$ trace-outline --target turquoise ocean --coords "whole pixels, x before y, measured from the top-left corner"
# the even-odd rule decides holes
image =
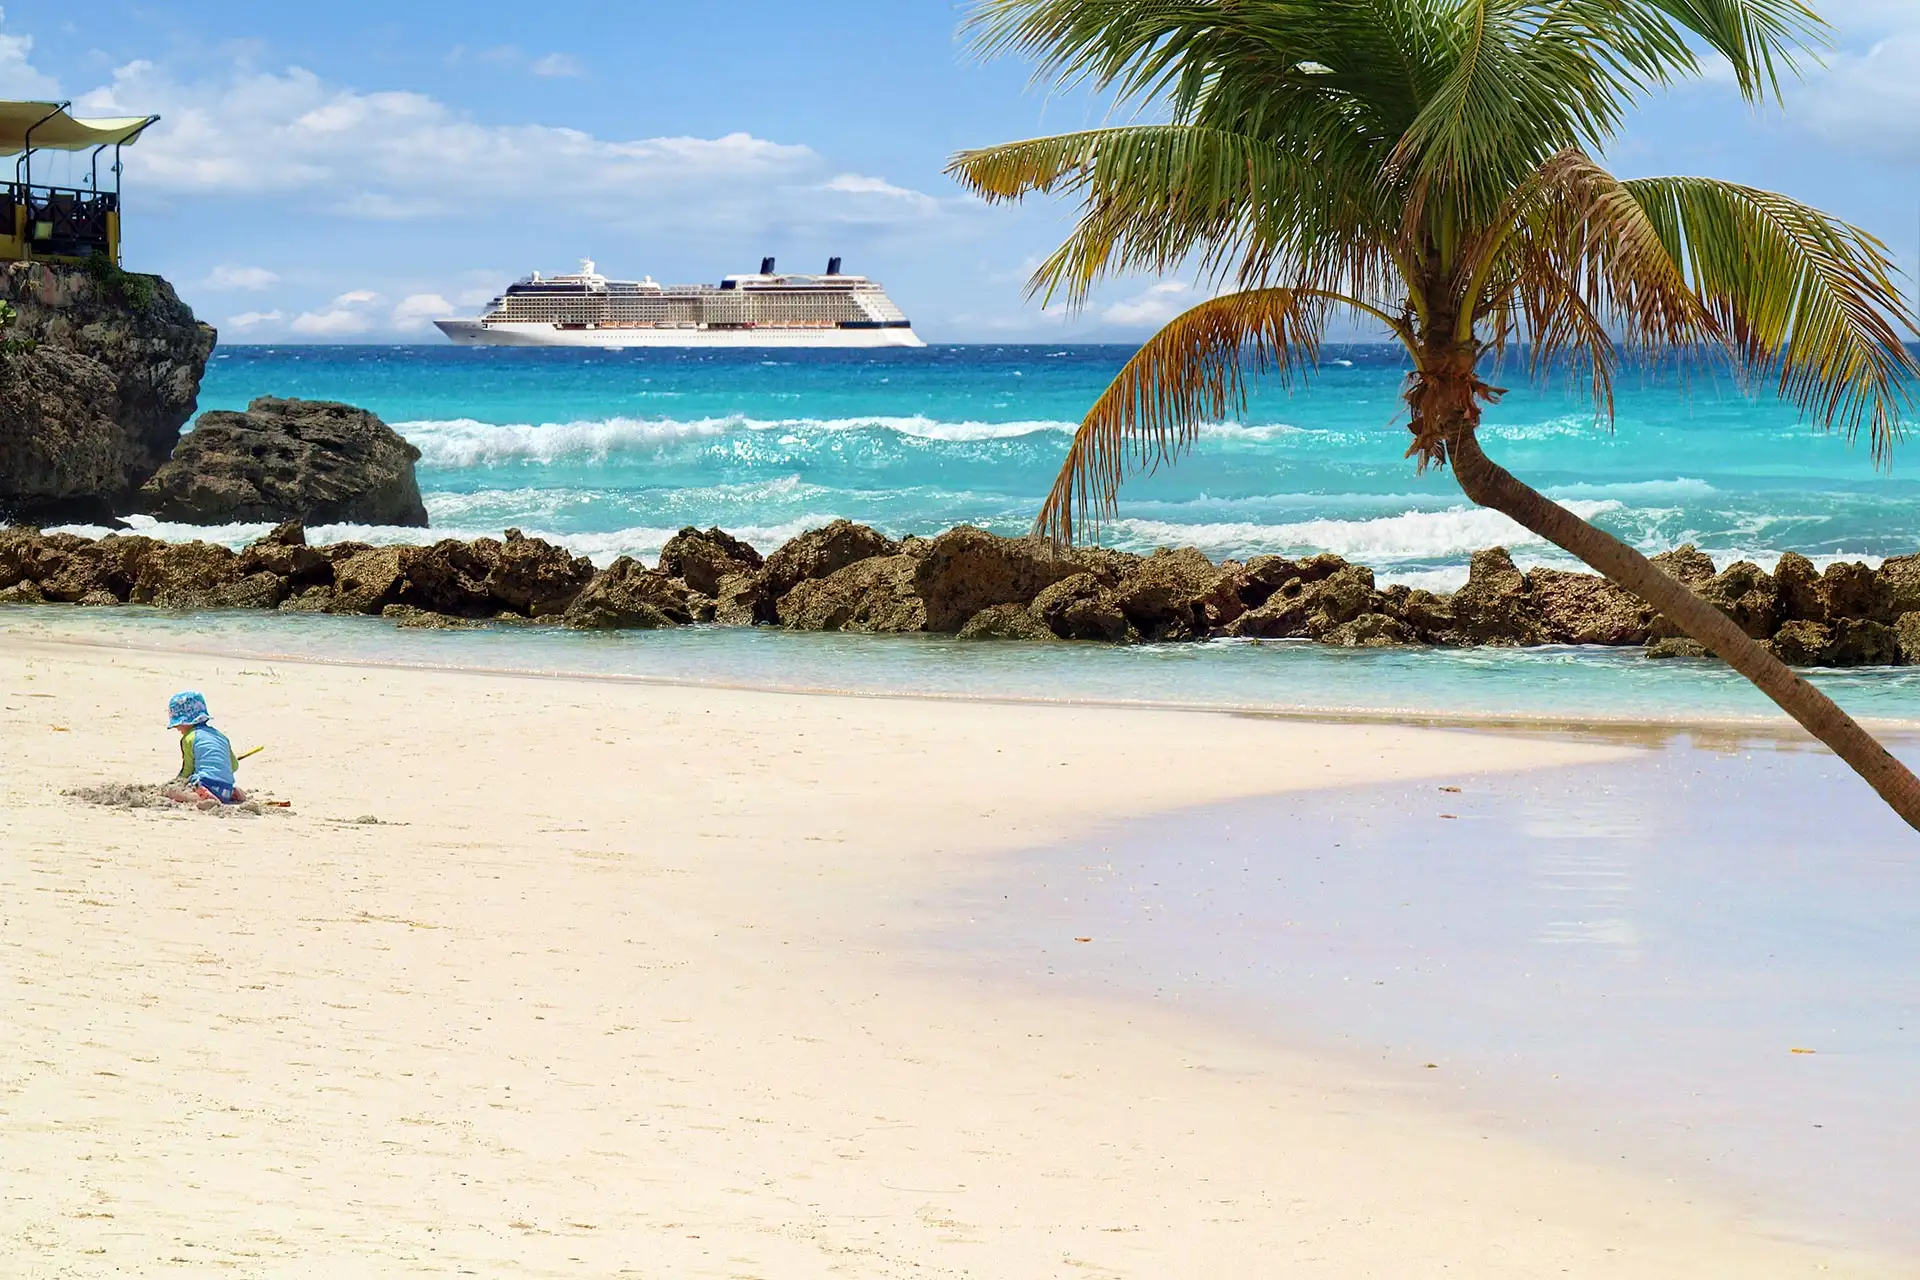
[[[536,351],[422,346],[221,347],[203,382],[201,409],[238,408],[262,394],[346,400],[377,412],[422,450],[418,473],[436,536],[470,537],[515,526],[606,563],[621,553],[650,557],[682,525],[721,525],[764,549],[842,515],[902,536],[971,523],[1009,534],[1025,530],[1054,476],[1078,419],[1131,352],[1118,346],[943,346],[899,352]],[[1226,643],[1127,655],[1072,645],[1013,655],[931,639],[717,635],[603,638],[486,634],[414,640],[377,625],[236,617],[219,628],[230,641],[404,658],[430,647],[432,660],[808,685],[1285,707],[1699,719],[1767,714],[1767,705],[1708,663],[1650,664],[1637,655],[1601,652],[1329,654],[1305,646]],[[1620,377],[1611,432],[1573,383],[1534,386],[1517,366],[1498,379],[1512,390],[1488,415],[1487,448],[1520,476],[1649,553],[1693,541],[1723,564],[1746,557],[1769,567],[1787,549],[1823,562],[1920,551],[1920,456],[1897,450],[1891,470],[1875,468],[1865,445],[1815,431],[1765,389],[1653,368]],[[1406,363],[1397,348],[1333,348],[1306,386],[1257,392],[1241,420],[1210,424],[1179,465],[1131,481],[1103,541],[1132,550],[1194,544],[1216,558],[1332,551],[1373,566],[1382,580],[1448,590],[1463,580],[1473,550],[1506,544],[1521,564],[1572,565],[1499,515],[1470,507],[1445,473],[1416,475],[1398,413]],[[1887,670],[1829,677],[1863,714],[1920,719],[1920,677]],[[259,524],[196,528],[135,520],[143,532],[240,544],[264,531]],[[339,525],[310,531],[314,540],[419,540],[420,531]],[[112,627],[205,633],[206,623],[129,614]]]

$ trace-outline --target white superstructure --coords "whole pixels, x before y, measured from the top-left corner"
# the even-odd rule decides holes
[[[598,273],[592,260],[583,261],[579,273],[546,277],[536,273],[514,283],[477,319],[437,319],[434,324],[454,342],[463,345],[633,347],[923,347],[909,320],[878,284],[862,276],[841,274],[839,257],[831,259],[824,275],[776,274],[774,258],[765,258],[758,273],[726,276],[719,285],[661,285],[649,278],[636,282],[611,280]]]

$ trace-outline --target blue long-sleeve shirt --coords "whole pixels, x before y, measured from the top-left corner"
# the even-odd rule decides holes
[[[182,757],[181,779],[191,783],[212,782],[230,790],[235,784],[234,759],[230,741],[223,733],[209,725],[200,725],[181,735]]]

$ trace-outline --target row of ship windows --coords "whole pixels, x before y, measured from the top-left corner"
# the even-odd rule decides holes
[[[863,319],[867,314],[858,307],[841,303],[809,300],[803,305],[739,307],[706,306],[637,299],[619,299],[611,306],[584,301],[564,302],[556,300],[526,301],[509,299],[498,313],[505,316],[546,319],[553,317],[592,319],[603,316],[618,318],[695,317],[777,319]]]

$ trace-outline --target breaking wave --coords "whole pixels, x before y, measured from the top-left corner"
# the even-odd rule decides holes
[[[1460,558],[1490,546],[1524,547],[1545,545],[1541,540],[1498,512],[1463,505],[1440,510],[1418,511],[1360,520],[1321,519],[1275,524],[1232,522],[1190,524],[1155,520],[1123,519],[1110,526],[1120,542],[1141,545],[1196,545],[1215,554],[1241,558],[1257,554],[1330,552],[1368,564]],[[1565,505],[1585,519],[1625,510],[1619,500],[1573,501]]]
[[[1013,439],[1045,433],[1073,433],[1077,423],[1051,420],[1003,422],[945,421],[923,416],[868,416],[826,419],[813,418],[765,419],[737,415],[691,419],[650,419],[617,417],[601,420],[537,424],[491,424],[472,419],[428,420],[394,423],[395,429],[421,450],[424,466],[452,469],[566,461],[597,461],[621,454],[642,454],[677,444],[747,432],[801,437],[863,431],[879,431],[922,440],[961,442]]]

